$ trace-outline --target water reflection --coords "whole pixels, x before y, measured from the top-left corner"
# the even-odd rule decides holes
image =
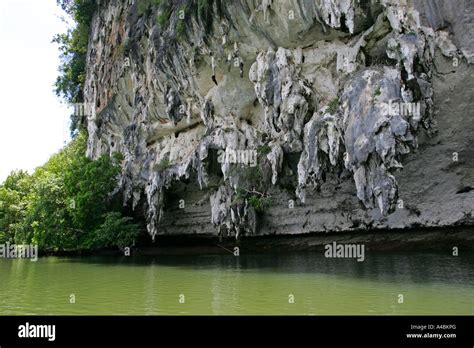
[[[99,257],[65,258],[59,260],[63,262],[75,262],[93,264],[102,264],[110,266],[143,266],[158,265],[162,267],[170,267],[203,270],[216,269],[220,272],[225,270],[240,271],[299,273],[317,273],[362,278],[385,281],[408,281],[417,283],[428,282],[447,281],[451,283],[474,284],[474,252],[465,252],[463,256],[454,257],[448,254],[434,253],[383,253],[379,252],[367,253],[365,262],[358,262],[354,259],[325,258],[321,253],[309,253],[279,254],[243,255],[236,257],[232,255],[194,256],[147,256],[114,258],[116,257]]]
[[[327,259],[320,253],[299,253],[301,254],[250,255],[180,256],[128,257],[119,258],[109,257],[42,258],[36,263],[25,260],[0,260],[0,314],[167,314],[357,314],[474,314],[474,253],[464,253],[457,257],[442,254],[402,253],[367,253],[365,262],[358,262],[354,259]],[[77,296],[75,305],[68,302],[71,294]],[[398,303],[398,294],[403,294],[405,303]],[[184,295],[185,303],[179,303],[179,295]],[[296,300],[290,304],[290,295]]]

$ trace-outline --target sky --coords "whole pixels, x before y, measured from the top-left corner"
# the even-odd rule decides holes
[[[69,116],[72,112],[67,105],[63,104],[53,91],[53,85],[58,74],[59,58],[58,45],[51,42],[54,34],[67,31],[67,23],[60,19],[64,14],[54,0],[0,0],[0,184],[13,169],[24,169],[30,172],[47,161],[49,157],[63,147],[69,140]]]

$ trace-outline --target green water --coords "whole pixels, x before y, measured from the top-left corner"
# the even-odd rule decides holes
[[[365,263],[350,259],[327,259],[318,253],[284,255],[208,256],[168,256],[133,258],[94,257],[72,258],[51,257],[41,258],[37,261],[0,259],[0,315],[51,314],[84,315],[147,315],[164,314],[169,315],[190,314],[194,315],[215,314],[283,314],[287,315],[306,314],[312,315],[345,314],[474,314],[474,253],[454,257],[447,254],[366,254]],[[294,303],[289,303],[289,294],[294,295]],[[75,303],[70,303],[71,294],[75,295]],[[184,303],[179,302],[180,294],[184,294]],[[403,294],[403,303],[399,303],[399,294]]]

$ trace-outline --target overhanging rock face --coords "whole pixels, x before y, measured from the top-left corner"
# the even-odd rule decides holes
[[[167,2],[131,1],[100,1],[93,22],[89,45],[85,88],[86,102],[96,113],[88,121],[88,156],[94,157],[120,151],[124,156],[120,186],[124,203],[144,211],[150,236],[192,234],[231,236],[246,236],[427,226],[471,225],[474,205],[474,121],[472,95],[474,90],[472,60],[474,49],[474,7],[470,1],[351,1],[347,0],[279,1],[254,0],[212,1],[179,0]]]

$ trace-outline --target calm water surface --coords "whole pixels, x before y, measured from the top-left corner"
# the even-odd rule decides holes
[[[287,255],[205,256],[169,256],[116,258],[110,257],[84,257],[80,258],[46,257],[37,261],[0,259],[0,315],[49,314],[84,315],[149,315],[164,314],[169,315],[190,314],[194,315],[217,314],[307,314],[311,315],[346,314],[474,314],[474,253],[464,253],[456,258],[447,254],[390,254],[384,253],[366,254],[365,263],[350,259],[325,259],[319,252]],[[70,304],[70,294],[75,294],[76,303]],[[185,304],[178,303],[180,294],[184,294]],[[398,303],[398,294],[403,294],[404,303]],[[289,294],[294,295],[295,303],[289,303]]]

